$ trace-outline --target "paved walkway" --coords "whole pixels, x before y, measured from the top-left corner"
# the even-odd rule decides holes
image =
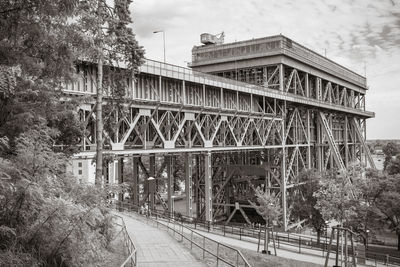
[[[186,266],[195,267],[206,266],[204,263],[196,259],[194,255],[192,255],[190,251],[172,237],[165,231],[156,228],[136,219],[132,216],[128,216],[122,213],[118,213],[119,216],[123,217],[129,234],[137,247],[138,251],[138,265],[140,266],[165,267]]]

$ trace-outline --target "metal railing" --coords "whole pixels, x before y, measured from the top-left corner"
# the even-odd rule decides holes
[[[262,86],[251,84],[222,77],[197,71],[187,68],[157,61],[148,59],[145,59],[144,63],[139,68],[141,72],[184,81],[202,84],[246,93],[250,93],[286,101],[328,109],[370,117],[374,116],[374,112],[365,111],[361,106],[357,108],[331,103],[313,98],[307,97],[286,92]],[[81,94],[87,95],[88,94],[92,95],[96,92],[85,92],[66,88],[62,91],[66,93]],[[156,102],[159,100],[144,99],[135,97],[131,99],[149,102]],[[76,83],[83,83],[83,77],[79,77],[80,81]],[[219,107],[225,110],[233,111],[231,109]],[[169,104],[177,104],[172,102]]]
[[[145,59],[144,64],[140,66],[140,71],[146,73],[167,77],[175,79],[179,79],[191,82],[198,83],[221,88],[230,89],[235,91],[258,94],[287,101],[323,107],[326,108],[336,109],[345,112],[354,112],[361,115],[374,116],[373,112],[364,111],[361,107],[356,108],[335,104],[316,99],[285,92],[262,86],[247,83],[197,71],[187,68],[153,60]]]
[[[157,211],[150,211],[148,210],[142,214],[140,207],[126,202],[116,202],[116,205],[112,207],[122,212],[123,211],[134,212],[140,218],[146,220],[146,222],[154,224],[157,228],[164,229],[168,232],[172,231],[174,236],[178,236],[181,242],[186,241],[192,251],[195,246],[201,250],[203,260],[208,255],[209,255],[216,260],[216,265],[225,264],[224,266],[241,267],[239,266],[250,267],[252,266],[250,264],[239,250],[230,246],[226,245],[207,237],[196,231],[173,219],[168,216]],[[160,219],[164,219],[166,221],[161,221]]]
[[[124,244],[128,252],[128,256],[124,262],[120,265],[120,267],[129,266],[136,266],[138,265],[137,254],[137,249],[128,232],[127,231],[126,226],[124,220],[121,216],[115,215],[114,216],[120,219],[122,223],[114,223],[121,227],[121,231],[117,234],[122,233],[124,241]]]
[[[151,212],[161,218],[174,219],[181,224],[191,228],[233,238],[253,243],[260,243],[261,237],[265,236],[265,229],[263,226],[253,227],[248,227],[237,225],[228,225],[224,223],[211,222],[184,215],[179,213],[173,213],[159,209],[155,209]],[[325,256],[328,249],[328,245],[329,241],[327,237],[322,235],[319,240],[315,237],[307,236],[299,234],[287,232],[274,232],[277,247],[287,249],[291,247],[293,251],[300,253],[307,253],[307,249],[321,253],[321,256]],[[400,258],[387,254],[374,252],[370,250],[365,251],[365,256],[359,255],[355,257],[360,261],[365,260],[376,266],[380,265],[389,266],[400,266]],[[333,244],[336,244],[334,240]]]

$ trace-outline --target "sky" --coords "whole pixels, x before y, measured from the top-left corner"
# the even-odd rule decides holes
[[[367,120],[367,139],[400,139],[400,0],[279,0],[134,0],[131,8],[134,22],[133,27],[137,39],[146,51],[146,58],[163,61],[163,40],[162,33],[154,34],[155,30],[164,30],[166,42],[166,59],[168,63],[184,66],[191,61],[191,50],[194,45],[200,45],[200,33],[225,33],[225,43],[282,34],[315,51],[356,72],[366,76],[369,89],[366,96],[366,104],[367,110],[375,112],[375,118]]]

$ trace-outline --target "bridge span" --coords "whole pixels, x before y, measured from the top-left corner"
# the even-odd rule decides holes
[[[374,113],[366,110],[365,97],[367,89],[365,78],[314,52],[281,35],[228,44],[206,45],[193,48],[192,69],[176,66],[147,59],[140,69],[139,74],[128,77],[125,94],[128,101],[124,112],[112,111],[106,115],[115,119],[115,128],[104,131],[105,141],[105,152],[115,155],[117,159],[110,163],[104,175],[107,183],[124,181],[123,165],[130,165],[133,184],[133,204],[139,204],[148,201],[152,208],[158,197],[169,211],[173,210],[174,180],[174,166],[180,158],[183,163],[186,197],[186,212],[189,217],[195,215],[209,221],[219,218],[231,219],[238,209],[248,223],[253,220],[243,210],[254,197],[249,181],[256,186],[261,186],[280,197],[282,202],[284,228],[288,228],[292,195],[304,181],[299,181],[297,175],[301,170],[314,168],[321,171],[332,168],[344,169],[355,161],[375,167],[365,142],[366,119],[374,117]],[[96,140],[95,131],[95,102],[89,102],[81,106],[80,115],[86,126],[87,130],[82,142],[81,152],[77,154],[72,164],[75,175],[83,177],[93,176],[94,168],[91,162],[95,155]],[[68,96],[96,95],[96,69],[94,65],[82,63],[78,68],[79,78],[72,84],[68,84],[64,91]],[[161,198],[158,181],[167,173],[167,203]],[[144,194],[140,193],[139,184],[143,182]],[[154,180],[141,179],[155,176]]]

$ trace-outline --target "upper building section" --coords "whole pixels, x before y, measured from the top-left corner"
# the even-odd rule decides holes
[[[242,67],[240,62],[253,60],[252,66],[261,65],[276,64],[278,60],[280,63],[292,65],[284,61],[283,57],[287,57],[306,66],[355,85],[363,89],[367,89],[366,84],[366,78],[346,68],[323,56],[301,45],[282,35],[273,36],[225,44],[211,44],[193,47],[192,52],[192,62],[189,67],[204,72],[215,73],[228,68],[240,68]],[[234,67],[226,65],[230,62],[234,62]],[[271,58],[271,62],[267,61]],[[262,61],[259,59],[265,59]]]

